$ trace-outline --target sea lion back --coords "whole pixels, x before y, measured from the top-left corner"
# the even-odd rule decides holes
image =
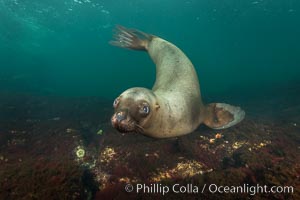
[[[152,89],[155,92],[161,90],[165,92],[176,89],[176,91],[185,93],[192,90],[193,95],[200,96],[200,88],[198,79],[197,74],[192,63],[184,53],[177,47],[171,43],[161,38],[153,37],[148,46],[148,52],[150,56],[156,65],[156,80],[154,85]]]

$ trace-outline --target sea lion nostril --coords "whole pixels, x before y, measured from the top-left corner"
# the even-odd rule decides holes
[[[119,122],[125,119],[126,117],[125,113],[123,112],[119,112],[116,114],[116,118],[118,121]]]

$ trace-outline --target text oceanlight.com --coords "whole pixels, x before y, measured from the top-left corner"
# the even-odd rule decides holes
[[[241,194],[246,193],[250,195],[254,195],[260,193],[293,193],[294,191],[293,186],[276,186],[258,185],[260,184],[254,185],[245,184],[238,186],[223,186],[215,184],[205,184],[201,186],[192,184],[181,185],[179,184],[175,184],[171,186],[164,185],[159,183],[155,184],[136,184],[134,185],[130,184],[126,184],[125,189],[127,192],[131,192],[149,194],[160,194],[164,195],[170,193],[178,193],[195,194],[207,192],[214,194],[214,193],[227,194],[225,193],[237,194]]]

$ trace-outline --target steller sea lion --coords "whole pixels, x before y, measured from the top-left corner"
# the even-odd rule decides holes
[[[230,127],[238,123],[243,120],[245,113],[240,107],[236,107],[225,103],[211,103],[206,105],[202,102],[198,77],[193,65],[186,55],[177,47],[171,43],[159,37],[133,29],[129,29],[121,26],[117,26],[113,41],[110,42],[111,45],[129,49],[147,51],[156,65],[156,80],[152,90],[139,87],[131,88],[123,92],[120,96],[116,98],[113,104],[115,112],[111,118],[112,126],[122,133],[131,132],[137,132],[149,136],[157,138],[163,138],[174,137],[184,135],[192,132],[202,123],[213,129],[222,129]]]

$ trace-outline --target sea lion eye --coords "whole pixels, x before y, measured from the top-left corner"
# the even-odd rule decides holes
[[[144,105],[141,109],[141,113],[144,114],[149,114],[150,111],[150,107],[148,105]]]
[[[119,98],[116,98],[113,103],[113,107],[116,108],[118,106],[119,102]]]

